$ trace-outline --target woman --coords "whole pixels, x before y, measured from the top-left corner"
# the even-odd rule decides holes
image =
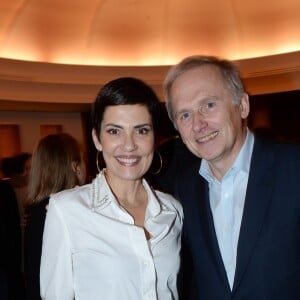
[[[49,135],[40,140],[32,157],[31,169],[29,183],[29,198],[32,200],[28,210],[29,215],[25,229],[24,243],[24,260],[27,300],[41,299],[40,294],[39,277],[43,231],[46,214],[46,207],[48,204],[50,195],[85,183],[86,171],[81,149],[77,141],[69,134],[64,133]]]
[[[182,209],[180,204],[171,196],[151,189],[143,177],[150,167],[154,153],[155,137],[158,127],[160,104],[154,92],[142,81],[132,78],[119,78],[108,83],[100,90],[93,107],[93,128],[92,135],[95,146],[102,153],[106,166],[97,176],[91,184],[75,190],[66,191],[54,196],[50,202],[45,225],[41,266],[41,293],[43,299],[79,300],[84,299],[127,300],[158,299],[162,300],[177,299],[176,282],[179,265],[180,239],[182,224]]]

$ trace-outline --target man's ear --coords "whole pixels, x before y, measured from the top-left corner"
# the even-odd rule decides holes
[[[92,132],[92,138],[95,146],[98,151],[102,151],[102,146],[100,142],[95,129],[93,129]]]
[[[246,119],[248,116],[250,111],[250,107],[248,94],[244,93],[241,99],[241,102],[239,106],[240,106],[240,111],[241,117],[242,119]]]

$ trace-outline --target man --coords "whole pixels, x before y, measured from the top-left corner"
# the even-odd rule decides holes
[[[177,169],[176,176],[172,167],[173,187],[165,187],[182,201],[185,216],[183,237],[184,251],[189,255],[183,255],[183,283],[192,282],[192,286],[184,291],[183,300],[293,300],[300,299],[300,193],[298,188],[300,177],[300,150],[299,146],[273,144],[256,137],[248,130],[246,121],[250,110],[248,96],[245,91],[237,69],[231,62],[213,57],[201,56],[193,56],[185,59],[169,71],[164,83],[168,113],[183,142],[194,155],[203,159],[198,163],[190,163]],[[188,264],[186,258],[191,260],[192,270]],[[187,295],[192,289],[193,295]]]

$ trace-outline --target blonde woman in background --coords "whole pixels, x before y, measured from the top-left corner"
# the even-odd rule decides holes
[[[26,291],[28,300],[32,300],[41,299],[40,294],[39,278],[43,231],[46,214],[46,208],[48,204],[50,195],[85,183],[86,174],[86,170],[81,149],[79,143],[71,135],[64,133],[45,136],[40,140],[33,154],[31,168],[29,183],[29,198],[31,203],[28,209],[28,219],[25,230],[25,241],[24,250]]]

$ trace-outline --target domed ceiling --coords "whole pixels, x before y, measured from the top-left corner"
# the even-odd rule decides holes
[[[190,55],[199,54],[209,54],[235,60],[239,67],[249,93],[257,94],[300,89],[300,0],[131,0],[0,0],[0,110],[17,109],[25,109],[23,103],[31,103],[28,110],[42,109],[34,103],[45,103],[45,109],[49,109],[49,103],[53,104],[54,109],[59,109],[57,103],[67,104],[70,110],[79,109],[92,101],[102,84],[113,78],[121,76],[133,76],[141,78],[151,85],[162,99],[161,83],[169,66]]]
[[[198,53],[215,55],[233,59],[242,59],[298,51],[300,50],[300,0],[266,0],[260,1],[244,0],[92,0],[0,0],[0,57],[13,59],[55,63],[88,65],[131,66],[170,65],[189,55]]]

